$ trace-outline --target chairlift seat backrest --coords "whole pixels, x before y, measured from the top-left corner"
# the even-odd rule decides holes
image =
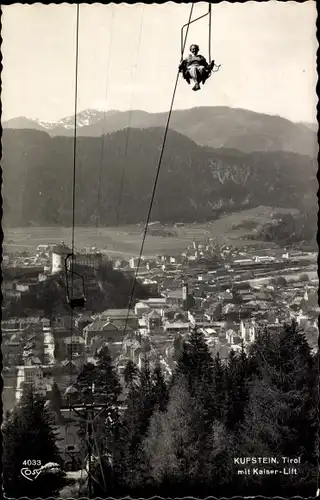
[[[85,297],[81,297],[79,298],[70,298],[68,301],[69,304],[71,308],[83,308],[85,305],[86,299]]]

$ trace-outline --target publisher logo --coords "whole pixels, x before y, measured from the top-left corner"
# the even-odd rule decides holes
[[[30,481],[33,481],[40,475],[41,471],[40,469],[36,469],[32,470],[28,468],[22,468],[21,471],[21,475],[26,479]]]

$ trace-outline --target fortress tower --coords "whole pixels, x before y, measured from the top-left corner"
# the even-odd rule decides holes
[[[56,246],[52,248],[52,265],[51,274],[55,274],[64,271],[65,267],[65,259],[68,254],[71,253],[71,249],[67,247],[64,243],[65,242],[61,242],[61,244],[57,245]]]

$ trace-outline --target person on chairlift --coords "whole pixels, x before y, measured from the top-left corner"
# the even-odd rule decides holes
[[[190,80],[193,80],[194,84],[192,90],[196,91],[200,89],[200,83],[204,83],[209,76],[215,64],[213,60],[209,65],[205,58],[205,57],[199,54],[199,46],[193,43],[190,47],[190,53],[187,58],[182,61],[179,66],[179,72],[182,72],[183,76],[190,85]]]

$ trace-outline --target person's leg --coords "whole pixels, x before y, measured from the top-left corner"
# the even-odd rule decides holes
[[[190,66],[188,69],[190,76],[194,82],[195,84],[193,88],[193,90],[197,90],[200,88],[199,83],[199,74],[197,70],[199,68],[196,66]]]
[[[184,79],[186,80],[189,85],[190,83],[190,81],[191,77],[188,71],[186,71],[183,75]]]
[[[198,76],[198,82],[205,83],[206,80],[208,76],[208,73],[205,67],[203,66],[199,66],[198,69],[199,78]]]

